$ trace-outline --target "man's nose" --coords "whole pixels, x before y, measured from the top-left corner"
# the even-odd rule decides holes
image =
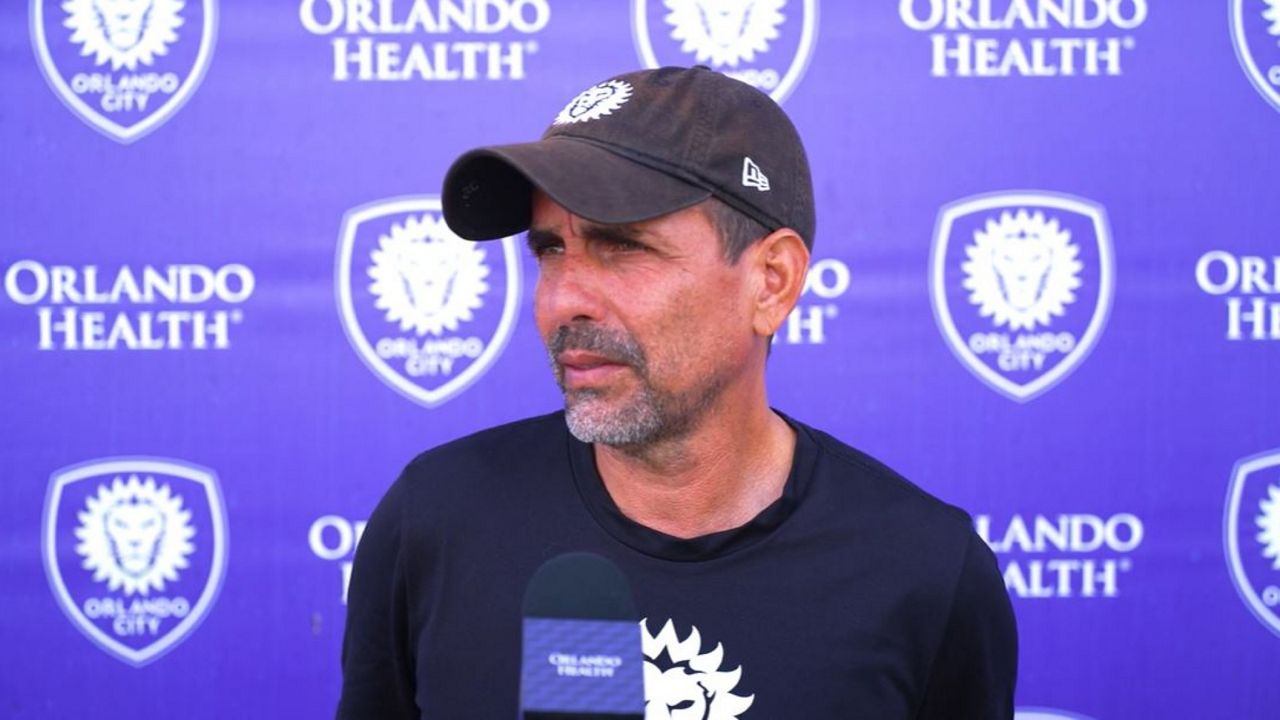
[[[605,296],[600,280],[600,273],[590,257],[581,253],[567,253],[557,259],[552,266],[544,265],[540,273],[536,294],[536,301],[539,313],[545,319],[558,325],[578,320],[602,320],[605,309]]]

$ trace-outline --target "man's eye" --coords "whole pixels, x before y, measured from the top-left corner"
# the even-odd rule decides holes
[[[531,253],[535,258],[540,260],[549,255],[560,254],[563,250],[563,245],[558,243],[548,242],[531,242],[529,245]]]

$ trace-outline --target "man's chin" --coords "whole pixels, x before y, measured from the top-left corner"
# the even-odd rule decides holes
[[[566,392],[566,422],[571,433],[580,441],[615,446],[632,446],[648,443],[659,434],[661,423],[656,414],[649,408],[632,406],[621,407],[598,396],[585,397]]]

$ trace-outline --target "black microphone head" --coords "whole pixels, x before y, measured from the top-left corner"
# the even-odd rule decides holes
[[[523,602],[523,616],[529,617],[589,620],[625,620],[640,621],[628,580],[619,568],[611,561],[599,555],[585,552],[573,552],[560,555],[544,563],[529,581]]]
[[[543,564],[532,576],[524,596],[521,680],[521,717],[525,720],[642,720],[645,710],[643,671],[643,647],[638,614],[629,583],[619,568],[608,559],[591,553],[577,552],[559,555]]]

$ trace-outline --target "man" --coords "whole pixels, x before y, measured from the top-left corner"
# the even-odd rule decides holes
[[[611,558],[630,579],[644,622],[646,718],[704,719],[1011,718],[1017,644],[1011,609],[996,563],[963,512],[931,497],[864,454],[769,408],[763,375],[770,342],[801,294],[815,227],[811,185],[805,152],[790,121],[765,94],[704,68],[667,68],[618,76],[584,91],[566,106],[539,142],[470,151],[455,162],[444,183],[445,219],[461,237],[484,241],[525,231],[540,268],[534,312],[565,400],[564,412],[495,428],[424,453],[409,465],[370,518],[355,561],[343,658],[341,717],[507,718],[518,708],[522,592],[532,573],[549,557],[585,550]]]

